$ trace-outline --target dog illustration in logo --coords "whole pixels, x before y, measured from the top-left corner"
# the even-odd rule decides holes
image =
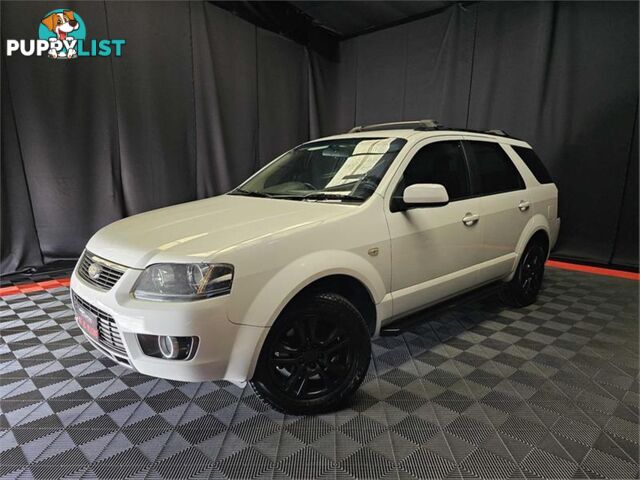
[[[42,19],[42,23],[45,27],[56,35],[57,39],[63,42],[66,40],[68,35],[79,28],[79,23],[74,17],[74,12],[69,10],[64,10],[63,12],[53,13]],[[63,52],[59,54],[57,50],[52,48],[47,54],[54,59],[59,57],[68,59],[77,57],[77,53],[75,49],[71,48],[66,52],[66,56]]]

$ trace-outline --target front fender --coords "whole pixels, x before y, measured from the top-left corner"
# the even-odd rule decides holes
[[[246,348],[234,357],[232,377],[238,379],[251,379],[264,342],[272,325],[288,303],[307,286],[320,279],[332,275],[340,274],[350,276],[360,281],[368,290],[375,304],[378,319],[391,313],[384,311],[382,301],[386,293],[384,281],[379,271],[370,263],[357,254],[345,251],[329,250],[306,255],[291,263],[277,273],[258,293],[238,323],[264,327],[260,339],[251,339],[252,355],[246,355]]]
[[[291,299],[306,287],[315,281],[328,276],[340,274],[350,276],[361,282],[368,290],[375,305],[380,304],[386,293],[385,283],[380,273],[373,265],[357,254],[345,251],[333,250],[325,250],[301,257],[276,273],[270,281],[265,284],[255,297],[240,319],[229,319],[233,322],[263,327],[270,327]]]

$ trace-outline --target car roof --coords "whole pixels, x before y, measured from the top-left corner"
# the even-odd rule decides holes
[[[352,132],[315,139],[313,142],[319,141],[351,138],[399,138],[414,142],[424,139],[441,136],[449,136],[454,135],[467,139],[488,140],[500,143],[504,143],[516,146],[531,148],[529,144],[522,140],[502,135],[458,129],[439,128],[433,130],[399,129],[379,130]]]
[[[489,130],[481,131],[462,128],[453,128],[444,126],[435,119],[422,119],[409,121],[400,121],[359,126],[353,128],[346,134],[337,135],[330,137],[326,137],[320,140],[330,140],[344,138],[402,138],[413,142],[427,138],[448,135],[458,136],[463,139],[472,139],[504,143],[532,148],[524,141],[510,136],[502,130]]]

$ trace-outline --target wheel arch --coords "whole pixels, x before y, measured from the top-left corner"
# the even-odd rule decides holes
[[[546,246],[547,258],[548,258],[550,251],[551,234],[548,219],[541,214],[537,214],[531,218],[523,230],[516,247],[516,260],[515,258],[513,269],[506,281],[510,281],[513,277],[523,252],[532,239],[539,238],[543,240]]]
[[[366,322],[371,336],[376,332],[377,320],[377,316],[376,305],[368,288],[359,280],[353,276],[346,274],[332,274],[320,278],[310,283],[300,290],[288,303],[284,308],[305,297],[303,296],[319,292],[326,292],[335,293],[342,296],[351,302],[362,315]]]
[[[301,257],[278,271],[261,289],[253,298],[250,304],[243,313],[242,318],[231,318],[231,322],[264,327],[270,327],[285,307],[295,297],[306,288],[317,282],[327,282],[326,277],[344,280],[349,277],[351,282],[356,282],[367,291],[374,305],[379,306],[386,294],[386,287],[381,273],[369,262],[354,252],[329,250],[317,252]],[[378,311],[376,317],[380,316]]]
[[[547,259],[549,255],[549,251],[550,239],[549,234],[546,230],[542,229],[538,229],[532,235],[527,243],[528,244],[535,239],[539,239],[543,243],[545,250]]]
[[[379,320],[383,315],[381,303],[386,293],[385,284],[381,275],[369,262],[352,252],[334,251],[322,251],[302,257],[278,272],[258,294],[248,308],[241,323],[248,324],[248,320],[260,319],[258,326],[265,327],[263,335],[256,345],[251,359],[245,368],[247,380],[252,376],[268,331],[287,305],[304,293],[323,286],[338,284],[343,289],[347,286],[358,291],[362,302],[366,303],[365,291],[371,303],[366,307],[369,318],[364,319],[372,322],[370,329],[376,335],[379,328]],[[376,317],[372,317],[371,305]],[[332,260],[330,264],[326,264],[328,259]]]

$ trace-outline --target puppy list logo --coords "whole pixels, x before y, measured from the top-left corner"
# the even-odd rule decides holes
[[[122,54],[122,48],[127,42],[123,39],[92,39],[86,42],[86,30],[84,21],[78,13],[67,9],[57,9],[48,13],[41,21],[38,32],[38,40],[31,39],[27,40],[8,39],[6,47],[7,56],[12,56],[16,51],[25,56],[47,56],[54,59],[71,59],[79,57],[107,57],[113,55],[119,58]]]
[[[72,11],[59,9],[51,12],[43,18],[39,27],[39,39],[48,41],[51,47],[48,52],[48,56],[52,58],[69,59],[74,58],[78,56],[77,51],[78,41],[84,41],[86,36],[86,31],[84,23],[81,17]]]

